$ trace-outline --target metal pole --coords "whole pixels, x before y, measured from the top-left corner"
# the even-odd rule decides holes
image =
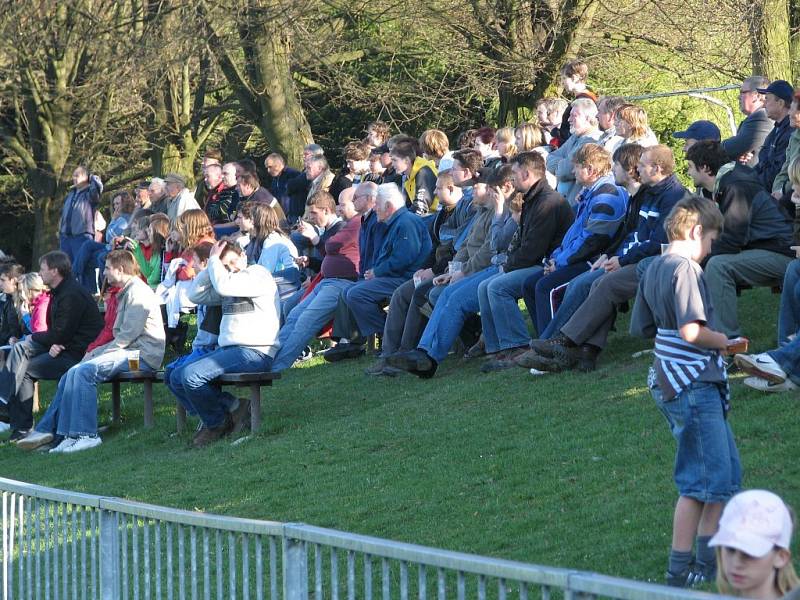
[[[100,564],[101,586],[101,597],[105,600],[114,600],[119,597],[120,582],[119,561],[119,522],[117,513],[106,510],[100,510]]]
[[[283,549],[283,587],[284,589],[283,600],[308,600],[308,576],[307,553],[306,547],[303,541],[298,540],[287,537],[283,537],[282,541]]]

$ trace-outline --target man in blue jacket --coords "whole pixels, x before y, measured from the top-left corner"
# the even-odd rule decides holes
[[[789,113],[795,89],[788,82],[781,80],[775,80],[766,88],[758,88],[758,92],[765,95],[765,108],[768,117],[774,121],[774,127],[765,140],[758,156],[758,164],[754,167],[765,190],[771,191],[775,178],[779,173],[784,162],[787,148],[792,131],[789,117]]]
[[[364,272],[364,280],[358,282],[347,291],[345,300],[355,319],[360,334],[364,338],[383,331],[385,320],[382,302],[389,300],[396,288],[411,278],[422,265],[431,252],[432,244],[427,228],[422,218],[408,211],[405,206],[405,201],[397,186],[393,184],[381,184],[378,188],[375,210],[379,221],[385,223],[386,229],[380,249],[377,253],[372,268]]]
[[[72,263],[77,255],[80,248],[85,242],[94,238],[95,230],[94,222],[95,214],[103,188],[99,177],[91,175],[85,166],[77,166],[73,173],[73,186],[65,198],[59,228],[60,249],[66,253]]]
[[[773,128],[773,121],[768,117],[764,107],[765,97],[757,90],[766,88],[769,82],[764,76],[753,76],[746,79],[742,82],[739,93],[739,105],[741,112],[747,116],[739,126],[735,135],[724,140],[722,145],[730,160],[739,161],[751,167],[755,167],[758,163],[758,156],[766,138]]]

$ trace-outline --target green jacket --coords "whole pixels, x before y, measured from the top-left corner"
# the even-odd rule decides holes
[[[155,289],[161,281],[162,269],[162,253],[153,253],[148,261],[145,257],[144,253],[141,248],[141,244],[137,243],[134,249],[134,255],[136,259],[143,277],[151,288]]]

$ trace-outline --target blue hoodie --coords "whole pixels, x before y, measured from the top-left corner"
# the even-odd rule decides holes
[[[397,210],[386,222],[387,227],[380,250],[377,252],[373,266],[374,277],[398,277],[410,279],[413,275],[424,263],[431,251],[432,245],[431,239],[424,221],[421,217],[402,207]]]
[[[619,230],[624,224],[629,195],[626,189],[617,185],[610,174],[599,179],[590,187],[584,188],[577,198],[577,212],[575,220],[565,235],[560,246],[552,253],[551,259],[555,261],[556,268],[561,268],[583,261],[589,261],[606,251],[613,243]]]

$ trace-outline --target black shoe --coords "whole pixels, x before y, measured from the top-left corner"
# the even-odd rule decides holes
[[[580,353],[577,365],[577,370],[584,372],[591,372],[596,370],[597,360],[600,350],[599,348],[588,344],[585,344],[580,347]]]
[[[386,362],[392,367],[409,372],[421,378],[429,378],[433,377],[437,369],[438,365],[428,354],[421,350],[416,349],[407,352],[397,353],[386,358]]]
[[[352,359],[357,358],[366,352],[365,342],[356,340],[352,341],[354,342],[341,343],[323,353],[323,358],[328,362],[336,362],[347,359]]]
[[[531,340],[529,346],[533,350],[540,356],[553,359],[556,347],[570,348],[574,348],[575,344],[568,338],[564,335],[559,333],[557,336],[549,339],[535,339]]]
[[[30,430],[13,430],[10,437],[8,441],[14,443],[26,437],[30,432]]]

